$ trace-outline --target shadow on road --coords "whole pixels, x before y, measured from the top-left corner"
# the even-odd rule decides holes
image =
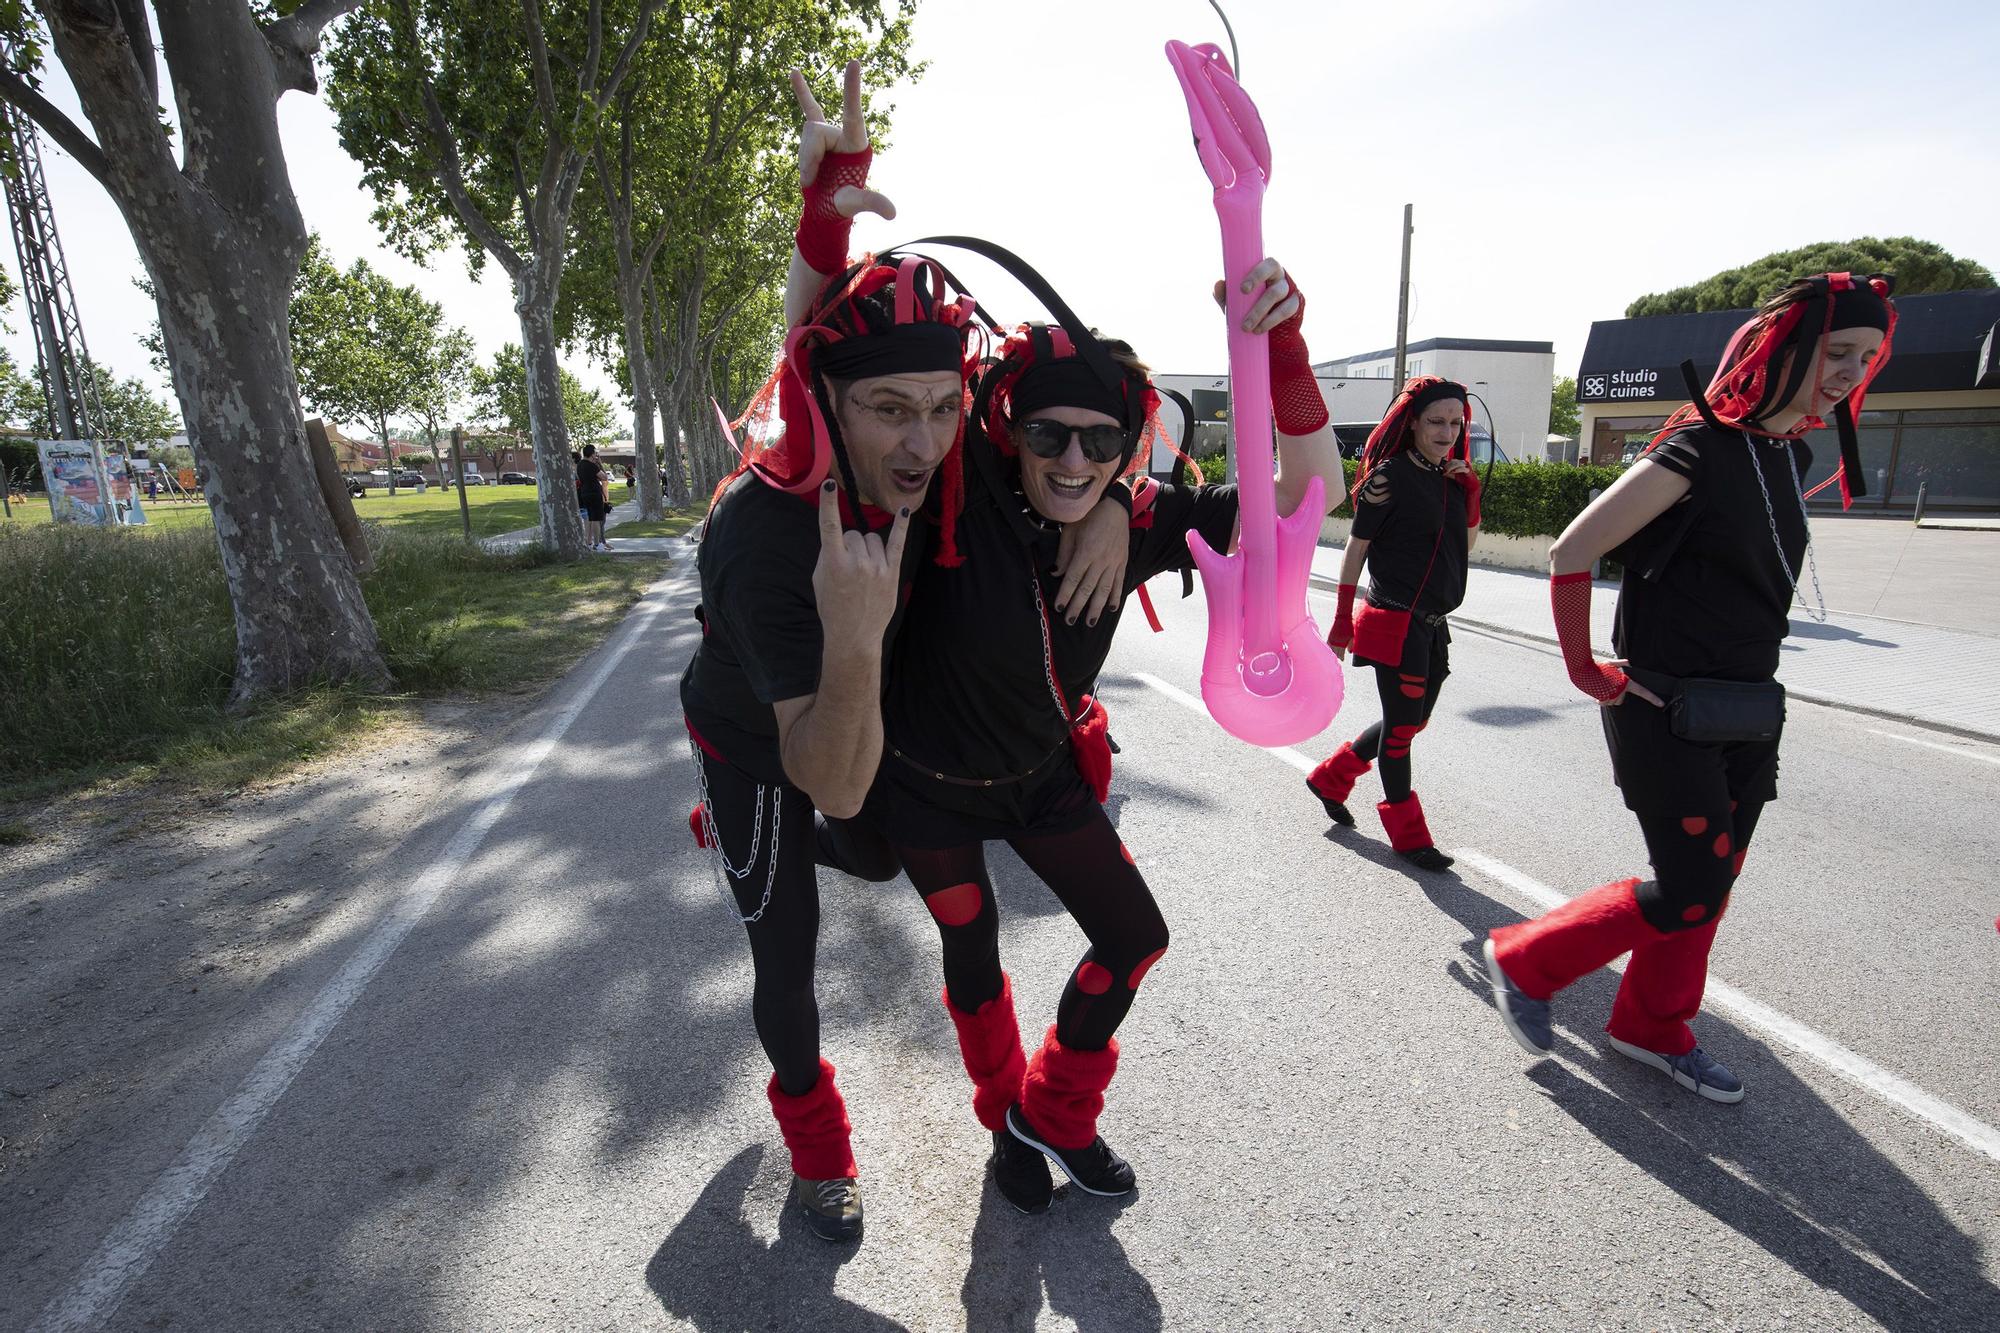
[[[859,1244],[832,1245],[813,1236],[787,1210],[779,1219],[775,1241],[767,1243],[744,1217],[745,1197],[757,1176],[765,1148],[754,1145],[737,1154],[720,1170],[656,1251],[646,1269],[646,1281],[666,1313],[708,1333],[787,1328],[853,1330],[857,1333],[901,1333],[904,1326],[837,1295],[832,1288],[839,1269],[858,1252]]]
[[[1892,649],[1898,647],[1898,643],[1869,637],[1861,631],[1848,628],[1832,622],[1821,624],[1810,621],[1793,620],[1790,624],[1789,638],[1826,641],[1850,640],[1859,646]],[[1802,645],[1785,642],[1780,646],[1789,651],[1802,651]]]
[[[1590,1052],[1559,1045],[1559,1054],[1585,1062],[1594,1083],[1554,1060],[1538,1061],[1526,1075],[1598,1140],[1816,1285],[1831,1289],[1889,1330],[2000,1328],[2000,1289],[1980,1277],[1981,1246],[1947,1217],[1935,1200],[1798,1076],[1758,1035],[1713,1012],[1705,1012],[1694,1021],[1704,1045],[1725,1060],[1750,1090],[1744,1103],[1729,1108],[1700,1100],[1613,1051],[1599,1029],[1616,991],[1617,975],[1604,970],[1579,980],[1555,1000],[1556,1022]],[[1518,912],[1478,891],[1455,875],[1411,873],[1434,905],[1468,929],[1463,959],[1452,959],[1446,973],[1481,1004],[1492,1005],[1480,948],[1489,929],[1522,919]],[[1491,1024],[1494,1041],[1511,1044],[1496,1018]]]
[[[1045,1300],[1049,1312],[1067,1318],[1080,1333],[1104,1330],[1119,1333],[1144,1333],[1164,1327],[1160,1304],[1148,1280],[1135,1269],[1110,1228],[1125,1204],[1137,1201],[1137,1194],[1122,1200],[1096,1198],[1068,1187],[1048,1213],[1032,1217],[1021,1214],[1001,1199],[988,1177],[972,1237],[970,1263],[961,1291],[969,1333],[1008,1333],[1035,1328]]]
[[[1538,707],[1515,705],[1492,705],[1463,710],[1459,715],[1478,725],[1499,728],[1512,728],[1535,725],[1556,720],[1559,716],[1551,710]]]

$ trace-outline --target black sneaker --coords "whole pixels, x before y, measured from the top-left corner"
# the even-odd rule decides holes
[[[1046,1212],[1054,1199],[1054,1186],[1046,1156],[1004,1130],[993,1131],[993,1148],[990,1165],[995,1185],[1002,1197],[1019,1211],[1032,1215]]]
[[[1017,1103],[1007,1111],[1007,1127],[1015,1138],[1045,1154],[1055,1162],[1078,1188],[1095,1195],[1113,1197],[1129,1193],[1136,1184],[1135,1174],[1127,1163],[1098,1136],[1086,1147],[1073,1150],[1059,1149],[1044,1142],[1025,1119]]]
[[[1430,871],[1442,871],[1449,868],[1455,863],[1453,858],[1433,846],[1400,851],[1398,855],[1421,870]]]
[[[792,1191],[792,1202],[807,1227],[818,1237],[829,1242],[841,1242],[859,1239],[863,1233],[863,1213],[858,1181],[854,1178],[810,1180],[795,1175]]]
[[[1309,779],[1306,784],[1309,790],[1322,804],[1330,820],[1336,824],[1345,827],[1355,827],[1355,818],[1344,803],[1326,796],[1313,787]]]

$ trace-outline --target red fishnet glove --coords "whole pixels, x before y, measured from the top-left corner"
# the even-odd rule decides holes
[[[1358,586],[1349,582],[1338,585],[1335,619],[1327,637],[1328,646],[1344,650],[1350,646],[1354,638],[1353,607]]]
[[[1551,576],[1551,601],[1558,641],[1570,679],[1580,690],[1601,703],[1615,702],[1630,685],[1626,674],[1617,667],[1596,661],[1590,649],[1591,630],[1590,611],[1592,584],[1588,571]]]
[[[1302,323],[1305,304],[1304,294],[1287,274],[1300,305],[1296,312],[1267,335],[1272,404],[1276,429],[1287,436],[1304,436],[1316,432],[1328,423],[1328,412],[1312,370],[1309,353],[1302,336]]]
[[[816,272],[829,275],[840,273],[846,267],[853,219],[842,215],[833,204],[837,192],[846,186],[865,187],[872,158],[872,147],[853,153],[828,152],[822,157],[814,181],[803,188],[803,208],[794,239],[799,253]]]
[[[1465,497],[1467,527],[1478,527],[1481,522],[1481,506],[1482,484],[1478,474],[1468,465],[1464,471],[1451,473],[1450,478],[1463,490]]]

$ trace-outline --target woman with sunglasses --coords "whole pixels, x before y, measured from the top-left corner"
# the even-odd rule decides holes
[[[1741,1079],[1702,1049],[1689,1025],[1704,994],[1708,953],[1763,809],[1775,797],[1784,692],[1774,678],[1810,541],[1802,482],[1812,455],[1801,437],[1831,414],[1839,424],[1843,497],[1865,493],[1854,429],[1867,385],[1888,360],[1895,320],[1889,280],[1838,273],[1805,278],[1784,288],[1732,337],[1705,395],[1689,380],[1691,403],[1673,414],[1642,458],[1571,523],[1551,549],[1551,596],[1558,637],[1571,681],[1599,704],[1616,780],[1646,842],[1653,878],[1613,880],[1536,919],[1493,931],[1484,951],[1499,1013],[1512,1037],[1538,1057],[1553,1049],[1550,1002],[1556,992],[1629,951],[1607,1027],[1612,1047],[1705,1099],[1732,1104],[1745,1096]],[[1622,661],[1599,663],[1590,652],[1590,567],[1609,553],[1625,566],[1613,641]]]
[[[1417,735],[1427,727],[1449,669],[1449,614],[1461,604],[1466,586],[1469,556],[1480,522],[1480,480],[1467,461],[1469,411],[1466,387],[1431,375],[1409,380],[1366,443],[1355,490],[1355,518],[1339,576],[1335,622],[1327,638],[1339,656],[1352,646],[1355,664],[1373,666],[1383,717],[1318,765],[1306,781],[1335,823],[1351,828],[1355,822],[1345,803],[1356,782],[1379,759],[1384,799],[1375,807],[1396,853],[1422,870],[1444,870],[1454,861],[1435,847],[1418,794],[1413,790],[1410,752]],[[1365,563],[1371,584],[1358,614],[1355,605],[1358,580]]]
[[[1133,485],[1129,559],[1117,594],[1102,612],[1058,608],[1051,566],[1063,528],[1079,521],[1132,465],[1159,399],[1128,344],[1088,337],[1066,317],[1067,327],[1022,325],[980,379],[967,438],[967,494],[956,532],[962,563],[920,572],[884,694],[884,759],[866,810],[888,836],[942,936],[945,1005],[973,1085],[973,1111],[993,1140],[991,1167],[1002,1196],[1025,1213],[1046,1210],[1054,1196],[1048,1157],[1084,1192],[1119,1196],[1134,1188],[1134,1172],[1097,1132],[1096,1122],[1119,1056],[1115,1033],[1145,975],[1168,947],[1168,927],[1144,879],[1104,811],[1111,765],[1102,707],[1087,695],[1106,658],[1127,596],[1150,577],[1189,564],[1188,533],[1197,531],[1219,551],[1233,542],[1238,508],[1234,486],[1179,487],[1140,479]],[[1052,1024],[1030,1059],[1023,1050],[1010,982],[1000,963],[997,908],[984,850],[988,841],[1005,841],[1062,902],[1089,942],[1065,984]],[[1300,330],[1304,302],[1275,260],[1266,259],[1240,280],[1256,297],[1245,326],[1268,336],[1279,443],[1279,507],[1294,507],[1315,475],[1337,503],[1341,474],[1337,447]]]

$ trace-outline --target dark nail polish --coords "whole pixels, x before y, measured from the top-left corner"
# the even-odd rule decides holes
[[[823,484],[822,490],[826,493],[830,493],[834,491],[836,487],[836,483],[832,479],[828,479]]]
[[[899,516],[903,518],[908,518],[910,514],[910,509],[906,506],[900,509]]]

